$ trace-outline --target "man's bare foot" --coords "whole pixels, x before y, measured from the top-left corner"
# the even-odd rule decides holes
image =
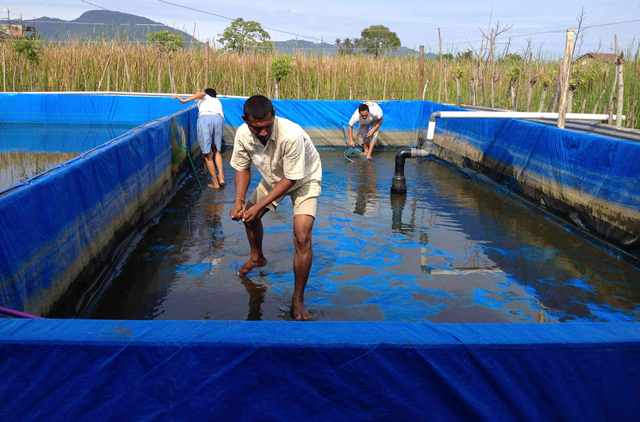
[[[217,184],[209,183],[207,186],[211,189],[215,190],[219,190],[221,188],[219,184],[215,183]]]
[[[254,260],[253,258],[249,258],[239,270],[238,273],[239,276],[244,276],[254,268],[257,267],[261,267],[266,266],[267,262],[266,258],[263,256],[259,258]]]
[[[304,304],[299,302],[293,301],[291,308],[291,316],[293,320],[298,321],[307,321],[312,319],[311,314],[305,309]]]
[[[368,159],[366,160],[372,160],[372,157],[370,156],[365,157]]]

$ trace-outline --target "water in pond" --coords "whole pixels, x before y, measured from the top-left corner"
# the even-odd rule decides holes
[[[131,125],[114,125],[92,124],[88,125],[68,124],[38,124],[4,123],[0,122],[0,192],[5,190],[29,178],[48,170],[57,165],[122,134],[134,126]]]
[[[313,231],[314,259],[305,302],[317,320],[369,320],[463,322],[500,322],[613,321],[637,320],[640,316],[640,285],[636,268],[614,257],[536,211],[478,181],[470,180],[449,166],[436,161],[406,162],[408,193],[406,198],[390,198],[389,190],[394,164],[393,152],[378,153],[373,161],[346,162],[341,151],[322,151],[324,178],[318,217]],[[291,207],[287,198],[276,213],[267,213],[264,219],[265,232],[264,249],[270,264],[242,279],[235,275],[249,251],[242,224],[227,217],[235,193],[231,182],[224,191],[199,190],[194,182],[183,189],[163,212],[159,223],[149,230],[117,278],[88,316],[98,318],[123,319],[286,319],[293,285]],[[227,168],[227,179],[232,182],[232,170]],[[252,186],[258,181],[255,171]]]

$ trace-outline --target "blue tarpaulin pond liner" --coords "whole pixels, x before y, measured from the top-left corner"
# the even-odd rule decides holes
[[[175,100],[127,96],[53,95],[23,95],[0,95],[0,122],[57,123],[65,121],[80,124],[126,123],[143,125],[82,154],[42,175],[26,181],[0,195],[0,298],[4,306],[39,314],[44,313],[69,290],[72,283],[82,280],[89,287],[120,251],[135,227],[145,224],[168,199],[178,184],[188,148],[195,144],[195,110],[182,110]],[[156,108],[149,104],[156,102]]]
[[[290,419],[296,417],[355,419],[544,419],[633,420],[640,412],[640,326],[636,323],[492,324],[375,323],[178,321],[20,320],[0,319],[0,414],[4,419],[137,418],[193,418]],[[0,95],[0,122],[102,124],[141,124],[137,128],[5,193],[0,196],[0,305],[42,314],[73,283],[107,265],[134,228],[149,219],[178,186],[186,152],[195,148],[196,109],[162,97],[102,95]],[[521,121],[477,121],[444,120],[435,145],[440,158],[485,172],[532,199],[540,191],[545,204],[588,227],[588,214],[620,229],[622,243],[632,246],[639,206],[634,184],[639,175],[638,144],[600,136],[584,134]],[[344,125],[357,105],[355,101],[308,101],[276,101],[277,113],[303,125],[319,144],[344,145]],[[456,109],[430,102],[382,102],[388,144],[401,137],[405,145],[414,145],[433,111]],[[241,122],[242,99],[223,99],[228,133]],[[578,202],[577,191],[589,198],[591,207],[571,209]],[[602,209],[608,203],[614,214]]]

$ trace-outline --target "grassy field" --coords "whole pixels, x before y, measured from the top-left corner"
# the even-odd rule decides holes
[[[524,60],[511,55],[493,62],[471,58],[425,60],[423,84],[419,59],[410,57],[326,56],[294,55],[294,70],[279,83],[280,98],[343,99],[410,99],[423,98],[435,101],[497,107],[522,111],[553,111],[556,98],[556,80],[559,63],[539,60]],[[35,61],[16,51],[11,43],[0,43],[0,89],[4,91],[35,91],[86,90],[189,93],[208,85],[227,95],[249,95],[257,93],[273,96],[275,88],[270,66],[275,56],[262,54],[244,55],[232,54],[210,49],[185,49],[170,53],[152,46],[109,42],[50,44],[43,45]],[[616,65],[598,62],[574,64],[572,80],[572,112],[607,113],[610,108],[615,112],[616,100],[612,94]],[[627,52],[624,68],[624,113],[627,117],[625,127],[640,127],[640,64],[637,52]]]

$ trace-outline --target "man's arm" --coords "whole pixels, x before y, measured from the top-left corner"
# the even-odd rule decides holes
[[[357,108],[354,113],[352,115],[348,123],[349,128],[348,133],[348,140],[349,146],[353,147],[354,146],[353,133],[353,127],[359,120],[359,113]]]
[[[293,187],[296,181],[285,178],[282,178],[273,188],[270,193],[244,212],[242,216],[244,222],[250,222],[256,218],[264,208],[274,201],[278,200],[292,187]]]
[[[178,95],[172,97],[175,98],[179,100],[182,104],[195,100],[199,100],[203,98],[204,98],[204,92],[198,92],[184,99]]]
[[[371,137],[379,130],[381,126],[383,121],[383,117],[382,117],[374,123],[373,127],[370,129],[367,135],[369,137]]]
[[[250,181],[251,173],[250,168],[245,170],[237,170],[235,174],[235,183],[236,191],[234,205],[230,211],[230,215],[233,220],[240,220],[243,216],[245,209],[246,200],[245,199],[246,194]]]

